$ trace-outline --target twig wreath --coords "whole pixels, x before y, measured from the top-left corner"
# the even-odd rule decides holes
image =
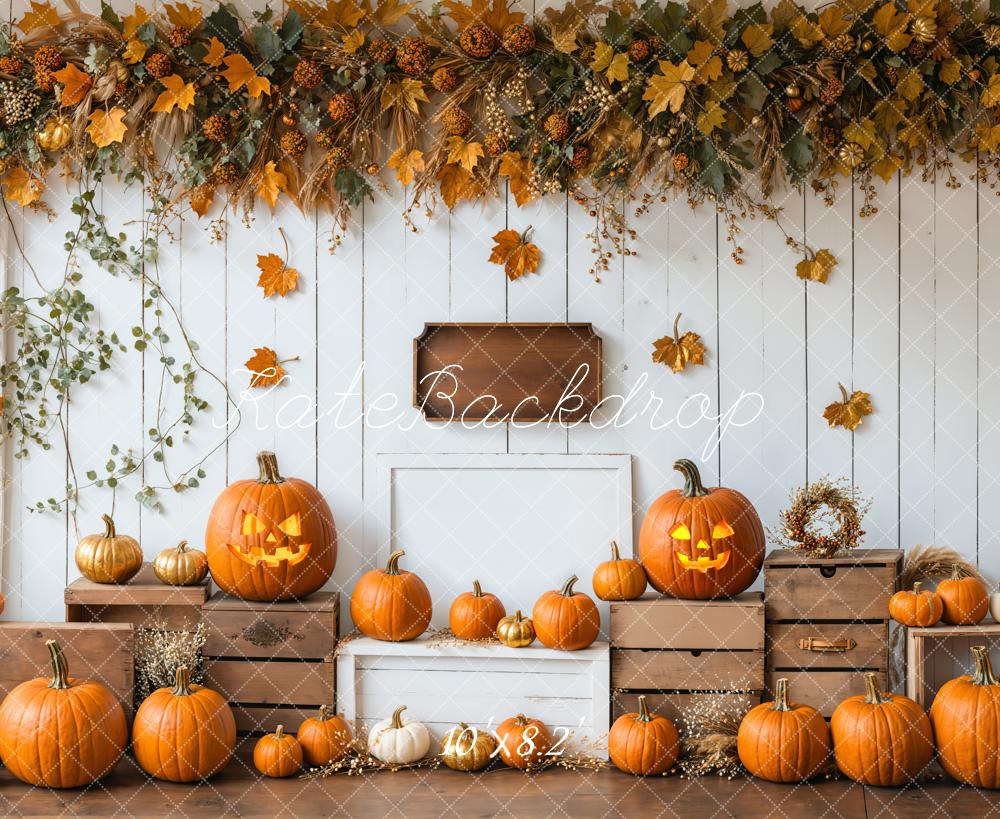
[[[829,558],[842,551],[859,547],[865,533],[860,522],[870,507],[870,501],[861,497],[857,488],[849,485],[843,480],[834,480],[825,476],[816,481],[795,490],[791,496],[791,506],[779,514],[782,530],[772,536],[784,546],[814,558]]]

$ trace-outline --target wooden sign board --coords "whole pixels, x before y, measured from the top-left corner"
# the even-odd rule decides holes
[[[423,333],[414,340],[414,372],[413,403],[429,421],[577,423],[588,419],[601,398],[602,341],[589,323],[443,323],[425,325]]]

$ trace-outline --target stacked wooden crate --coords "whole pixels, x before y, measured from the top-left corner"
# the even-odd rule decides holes
[[[623,713],[636,711],[638,694],[645,694],[649,705],[655,711],[676,720],[706,699],[711,698],[725,709],[738,710],[758,702],[764,685],[764,602],[760,592],[746,592],[730,600],[699,601],[664,598],[648,594],[639,600],[616,603],[610,605],[612,713],[613,719]]]
[[[830,559],[813,559],[787,549],[769,553],[764,566],[767,627],[767,691],[773,692],[775,680],[788,677],[792,700],[815,706],[828,718],[843,699],[866,690],[862,671],[878,672],[883,689],[887,688],[889,625],[888,600],[897,589],[904,556],[901,550],[859,550]]]
[[[332,705],[335,701],[335,652],[338,632],[339,594],[318,592],[301,601],[266,603],[245,601],[218,592],[204,605],[203,614],[206,629],[205,662],[205,683],[225,696],[232,705],[239,731],[246,733],[272,731],[281,723],[292,732],[322,705]]]

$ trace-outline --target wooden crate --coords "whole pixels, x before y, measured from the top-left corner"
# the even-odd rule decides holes
[[[324,592],[315,593],[304,600],[275,603],[262,603],[240,600],[219,591],[205,603],[202,611],[206,630],[205,673],[206,684],[222,693],[231,703],[240,733],[272,731],[281,723],[294,732],[305,717],[312,715],[321,706],[335,701],[335,663],[333,657],[337,643],[339,611],[339,594]]]
[[[908,628],[906,638],[906,694],[925,708],[929,708],[938,689],[943,683],[958,676],[972,673],[973,662],[970,650],[973,645],[984,645],[990,648],[994,667],[1000,669],[1000,657],[997,652],[1000,642],[1000,625],[991,619],[977,625],[952,625],[942,624],[926,628]]]
[[[129,624],[76,624],[51,622],[0,622],[0,700],[20,683],[33,678],[51,676],[48,650],[45,645],[47,640],[54,639],[59,643],[66,657],[72,678],[100,681],[112,690],[120,701],[127,714],[131,714],[133,706],[134,666],[133,654],[134,646],[133,627]]]
[[[609,650],[607,642],[597,642],[581,651],[557,651],[535,644],[518,650],[498,644],[434,644],[425,637],[400,644],[361,638],[342,643],[337,660],[337,709],[363,737],[367,729],[402,705],[407,705],[407,715],[426,724],[436,743],[451,726],[463,721],[481,728],[495,728],[499,722],[520,712],[543,721],[558,739],[565,737],[564,747],[605,755],[609,715]]]
[[[897,589],[903,560],[902,550],[857,550],[846,555],[828,559],[809,558],[789,550],[775,550],[764,560],[767,628],[767,692],[773,693],[775,680],[788,677],[792,699],[814,706],[828,717],[844,698],[864,692],[863,671],[878,672],[883,686],[887,684],[889,624],[888,600]]]
[[[737,711],[756,703],[764,686],[765,622],[763,596],[758,592],[748,592],[729,600],[699,601],[671,599],[649,594],[635,601],[612,603],[610,608],[611,660],[611,684],[614,691],[612,717],[635,710],[638,694],[645,694],[651,707],[675,720],[688,708],[709,697],[721,698],[727,707]]]
[[[177,631],[194,629],[201,622],[201,608],[210,596],[210,582],[208,578],[196,586],[180,587],[165,585],[154,576],[151,564],[144,564],[139,573],[126,584],[98,584],[81,577],[65,588],[64,596],[67,623],[129,623],[136,627],[145,626],[160,626]]]

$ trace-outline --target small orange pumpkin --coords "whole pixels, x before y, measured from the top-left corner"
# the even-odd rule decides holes
[[[597,598],[607,601],[621,601],[637,599],[644,593],[647,585],[647,578],[641,565],[635,560],[621,557],[618,543],[612,540],[611,545],[612,560],[599,564],[594,573],[592,583]]]
[[[976,625],[984,619],[989,609],[989,592],[984,583],[976,577],[962,575],[957,566],[951,578],[941,581],[936,592],[943,604],[942,621],[954,625]]]
[[[321,705],[317,717],[310,717],[303,721],[297,733],[297,739],[302,748],[305,762],[313,766],[325,766],[344,758],[349,750],[353,737],[352,731],[346,720],[334,713],[333,709],[326,705]]]
[[[432,612],[432,601],[428,588],[417,575],[399,568],[399,559],[406,554],[402,549],[391,553],[385,568],[368,571],[358,581],[351,598],[351,616],[356,627],[369,637],[380,640],[398,642],[412,640],[424,632],[430,623]]]
[[[880,692],[875,672],[867,672],[865,676],[866,694],[849,697],[840,703],[833,713],[830,725],[837,768],[846,776],[863,784],[877,786],[900,786],[911,782],[926,769],[934,754],[934,742],[930,721],[922,708],[914,701],[904,696]]]
[[[943,604],[941,598],[933,592],[921,590],[922,583],[915,581],[912,591],[904,590],[899,591],[892,595],[889,602],[889,613],[894,620],[908,627],[927,627],[932,626],[939,622],[943,613]]]
[[[473,580],[473,592],[464,592],[456,597],[449,611],[449,623],[452,631],[457,638],[468,640],[485,640],[493,637],[498,624],[507,614],[501,601],[493,594],[483,592],[479,580]]]
[[[261,737],[255,745],[253,753],[253,762],[255,767],[261,774],[273,778],[284,778],[292,776],[299,772],[303,764],[303,749],[294,735],[284,734],[284,725],[278,725],[275,732]]]
[[[598,635],[600,627],[600,616],[596,605],[589,596],[581,592],[573,592],[573,586],[579,579],[574,575],[567,580],[559,591],[548,591],[542,594],[535,604],[531,617],[538,640],[548,647],[563,650],[581,650],[592,644]]]
[[[737,750],[742,764],[752,776],[772,781],[788,783],[805,781],[816,775],[826,763],[831,751],[831,741],[828,727],[821,713],[810,706],[788,702],[788,679],[780,678],[775,685],[775,701],[757,705],[745,715],[738,729]]]
[[[496,729],[500,757],[508,766],[523,770],[536,769],[542,764],[552,746],[552,739],[544,724],[539,720],[526,717],[523,713],[502,721]]]
[[[610,758],[617,768],[626,773],[641,775],[656,775],[668,771],[676,764],[680,751],[680,741],[678,732],[672,721],[649,711],[645,695],[639,695],[638,700],[639,712],[623,714],[615,721],[608,735],[608,749]]]

